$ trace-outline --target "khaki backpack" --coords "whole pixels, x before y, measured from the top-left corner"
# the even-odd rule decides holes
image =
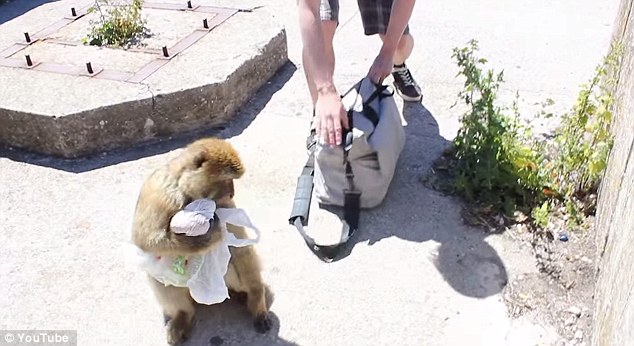
[[[308,160],[298,180],[295,198],[289,222],[297,228],[311,250],[321,258],[328,261],[332,260],[357,229],[360,210],[373,208],[381,204],[386,195],[394,175],[398,159],[405,145],[405,135],[400,114],[393,96],[394,92],[387,86],[376,84],[366,77],[361,80],[342,96],[342,102],[347,112],[350,130],[344,133],[344,140],[341,146],[330,147],[317,142],[314,129],[307,140]],[[334,245],[318,245],[303,229],[307,225],[313,189],[317,201],[321,204],[343,207],[344,218],[341,241]]]

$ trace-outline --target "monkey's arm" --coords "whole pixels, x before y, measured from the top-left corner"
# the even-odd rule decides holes
[[[201,253],[207,251],[210,247],[221,239],[220,227],[218,223],[212,221],[208,232],[198,236],[189,236],[172,232],[169,227],[171,219],[177,212],[183,208],[185,201],[184,197],[178,195],[168,186],[161,186],[151,181],[142,188],[136,208],[132,230],[132,239],[135,244],[144,251],[159,255],[185,255]]]
[[[165,225],[161,225],[153,219],[148,222],[139,222],[135,224],[133,235],[133,240],[135,244],[143,250],[158,255],[185,255],[196,254],[208,251],[210,247],[221,239],[219,224],[212,220],[209,231],[204,234],[196,236],[189,236],[185,234],[180,234],[170,231],[169,226],[169,220]]]

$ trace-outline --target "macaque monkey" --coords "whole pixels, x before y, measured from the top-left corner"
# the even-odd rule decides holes
[[[134,244],[143,250],[156,256],[171,255],[181,255],[185,256],[205,253],[214,248],[221,236],[220,225],[213,219],[208,233],[197,236],[189,236],[170,231],[170,219],[192,201],[204,198],[214,200],[218,208],[235,208],[233,179],[239,179],[245,172],[240,158],[229,142],[215,138],[205,138],[189,144],[180,155],[156,170],[146,179],[140,191],[136,206],[132,229],[132,239]],[[252,245],[243,247],[230,247],[231,257],[225,280],[229,291],[246,297],[246,305],[254,320],[254,327],[259,333],[264,333],[272,328],[265,296],[265,286],[262,280],[259,259]],[[177,344],[187,339],[191,330],[195,303],[186,287],[166,286],[149,275],[150,284],[159,303],[162,307],[167,329],[167,340],[169,344]],[[227,223],[227,229],[237,237],[243,239],[248,237],[247,230]]]

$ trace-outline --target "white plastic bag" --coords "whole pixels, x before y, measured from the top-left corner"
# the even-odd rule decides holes
[[[254,226],[244,210],[236,208],[220,208],[215,210],[222,234],[220,243],[205,255],[184,257],[180,256],[170,256],[156,257],[137,248],[138,263],[141,268],[161,283],[178,287],[188,287],[192,298],[200,304],[217,304],[228,298],[228,289],[224,280],[231,255],[228,246],[241,247],[258,243],[261,235],[259,230]],[[183,213],[182,218],[175,221],[183,227],[178,232],[189,234],[198,235],[199,230],[197,228],[202,222],[201,214],[206,213],[205,218],[211,210],[211,219],[213,216],[214,210],[210,209],[211,204],[207,201],[197,200],[184,209],[189,213]],[[227,230],[227,223],[252,229],[257,234],[255,239],[239,239]],[[188,221],[186,216],[192,217]],[[203,221],[209,222],[209,219]]]

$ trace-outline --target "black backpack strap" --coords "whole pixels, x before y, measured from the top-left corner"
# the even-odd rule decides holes
[[[372,82],[376,90],[365,100],[363,102],[364,105],[362,115],[372,123],[375,128],[379,125],[380,118],[376,111],[370,107],[365,107],[365,105],[368,105],[378,97],[380,100],[386,97],[392,96],[394,93],[394,91],[388,92],[386,94],[386,89],[387,91],[389,86]],[[361,86],[361,84],[365,81],[361,79],[361,81],[349,89],[348,91],[341,95],[342,98],[349,93],[354,90],[359,94]]]
[[[311,152],[299,178],[298,176],[295,195],[291,214],[289,220],[290,224],[294,224],[298,221],[303,225],[307,225],[309,216],[310,206],[313,187],[314,163],[314,154]]]
[[[344,190],[344,219],[350,228],[349,235],[350,237],[358,227],[360,212],[360,203],[361,191],[355,188],[354,179],[354,173],[348,157],[352,145],[353,137],[352,132],[348,132],[346,136],[346,140],[344,148],[343,147],[344,152],[343,156],[344,158],[345,172],[348,188]]]

